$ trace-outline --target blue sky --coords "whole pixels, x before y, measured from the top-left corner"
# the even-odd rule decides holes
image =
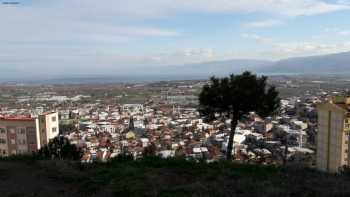
[[[21,3],[17,5],[10,5],[0,4],[0,68],[9,73],[35,74],[65,74],[69,73],[96,74],[116,73],[127,68],[146,68],[150,66],[163,66],[239,58],[247,58],[276,60],[290,57],[314,55],[350,51],[350,4],[349,0],[202,0],[44,0],[15,0]]]

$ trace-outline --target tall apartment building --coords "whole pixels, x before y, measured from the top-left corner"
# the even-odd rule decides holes
[[[350,122],[350,97],[333,97],[329,102],[318,105],[318,123],[317,146],[317,151],[316,164],[318,169],[324,171],[332,173],[337,173],[342,166],[348,166],[350,157],[349,152],[349,144]]]
[[[54,112],[52,113],[47,113],[40,115],[36,118],[20,117],[0,117],[0,156],[6,156],[18,154],[23,154],[35,152],[48,143],[50,139],[56,137],[59,133],[59,128],[58,113]]]

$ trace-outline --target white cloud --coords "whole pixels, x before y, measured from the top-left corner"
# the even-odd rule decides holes
[[[338,27],[327,27],[329,28],[325,28],[324,30],[328,35],[332,35],[332,36],[336,35],[343,36],[350,36],[350,30],[343,29]]]
[[[268,19],[270,20],[265,20],[249,22],[243,25],[247,27],[260,28],[269,27],[278,25],[282,25],[283,23],[283,21],[272,19]]]
[[[275,44],[270,51],[269,50],[267,55],[268,55],[276,57],[276,59],[280,59],[294,57],[303,57],[305,56],[324,55],[336,53],[346,52],[350,51],[350,42],[338,43],[316,42],[306,42],[300,41],[298,42],[287,42],[275,43]]]
[[[208,48],[186,48],[188,49],[183,49],[185,50],[179,52],[179,54],[184,56],[187,57],[202,57],[209,58],[213,57],[213,53],[214,53],[212,49]]]
[[[201,48],[194,46],[190,48],[162,53],[152,50],[145,52],[136,48],[139,46],[124,46],[123,44],[133,39],[140,39],[145,40],[149,37],[171,37],[182,36],[181,32],[167,24],[151,21],[155,18],[162,19],[173,17],[182,12],[191,13],[205,12],[216,13],[268,13],[269,17],[285,19],[291,17],[315,15],[350,9],[350,5],[343,2],[335,3],[324,0],[105,0],[101,1],[91,0],[32,1],[26,5],[25,0],[18,0],[23,1],[23,5],[13,6],[0,6],[0,61],[1,65],[15,66],[20,69],[46,72],[48,67],[54,72],[80,71],[105,72],[104,69],[119,68],[138,65],[169,64],[176,64],[209,61],[217,58],[217,54],[210,48]],[[290,54],[298,54],[302,51],[312,53],[321,48],[321,51],[331,51],[337,48],[345,49],[348,45],[340,45],[317,47],[318,43],[278,43],[270,38],[263,37],[256,34],[241,34],[245,39],[252,39],[265,46],[270,46],[273,52],[286,54],[289,50]],[[251,22],[250,27],[260,27],[278,25],[278,20]],[[131,51],[123,50],[128,47]],[[176,43],[172,47],[179,47]],[[40,46],[50,46],[45,48]],[[31,69],[26,69],[29,65]]]
[[[153,55],[150,59],[155,63],[161,65],[166,65],[183,64],[196,63],[210,61],[216,59],[216,55],[213,49],[209,48],[183,48],[185,49],[180,49],[175,51],[167,52]]]
[[[149,0],[145,1],[139,0],[105,0],[101,2],[94,0],[62,0],[58,1],[40,1],[40,3],[33,2],[31,5],[7,6],[0,6],[0,15],[1,39],[24,41],[43,41],[47,40],[58,41],[66,40],[95,41],[108,41],[112,42],[128,40],[131,37],[143,37],[147,36],[164,37],[178,36],[180,33],[175,30],[133,24],[125,21],[136,21],[139,19],[146,20],[142,17],[167,17],[175,14],[180,11],[213,12],[245,12],[247,13],[258,12],[290,16],[313,15],[342,10],[346,10],[350,9],[350,5],[342,3],[329,3],[319,0],[207,0]],[[257,21],[248,23],[247,26],[256,27],[266,27],[281,24],[282,22],[278,20],[266,20],[264,21]]]
[[[272,59],[281,59],[289,57],[304,56],[314,55],[318,55],[342,52],[350,51],[350,42],[336,42],[330,43],[326,41],[322,40],[312,41],[291,41],[287,42],[283,41],[279,41],[266,37],[261,36],[256,34],[243,34],[242,37],[249,39],[261,44],[264,48],[261,54],[263,55],[259,58],[264,58],[265,55],[269,55]]]
[[[77,9],[76,13],[68,6],[71,4],[67,4],[67,9],[62,9],[62,13],[56,11],[61,6],[44,8],[40,7],[8,7],[0,6],[0,22],[1,34],[0,41],[20,43],[21,42],[60,42],[64,41],[73,42],[120,42],[129,40],[130,38],[141,37],[170,37],[179,36],[179,33],[174,30],[142,25],[134,25],[126,23],[122,23],[118,20],[111,22],[105,22],[101,20],[98,20],[94,17],[106,16],[101,9],[98,15],[87,18],[83,17],[82,10]]]
[[[338,35],[345,36],[349,36],[350,35],[350,31],[348,30],[341,30],[343,31],[339,31],[338,34]]]
[[[105,1],[105,5],[111,6],[112,11],[120,11],[136,13],[138,15],[149,15],[153,16],[183,9],[188,9],[200,11],[219,12],[260,12],[291,16],[308,16],[343,10],[348,10],[350,9],[349,5],[342,3],[332,3],[320,0],[233,0],[175,0],[177,1],[169,0],[150,0],[146,1],[134,0],[123,1],[120,4],[120,0]],[[94,2],[93,0],[84,0],[84,2]],[[74,0],[81,3],[83,0]]]
[[[340,4],[346,5],[350,5],[350,0],[338,0],[337,3]]]
[[[327,43],[311,42],[288,42],[286,43],[275,43],[274,46],[277,49],[291,56],[296,55],[296,56],[305,55],[325,54],[332,53],[342,52],[350,50],[350,43],[341,43],[331,44]]]
[[[269,43],[273,42],[271,38],[264,37],[256,34],[249,33],[245,33],[240,36],[243,37],[243,38],[253,40],[258,42],[259,43]]]

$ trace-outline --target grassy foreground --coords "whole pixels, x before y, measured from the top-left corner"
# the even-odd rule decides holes
[[[272,166],[264,166],[233,164],[222,162],[208,164],[191,162],[178,159],[164,160],[156,158],[150,158],[138,161],[132,161],[121,159],[104,164],[96,164],[82,165],[76,162],[64,161],[49,161],[26,158],[13,158],[11,159],[0,159],[0,196],[5,197],[9,196],[13,197],[36,196],[50,197],[63,196],[99,196],[103,197],[114,196],[155,196],[185,196],[212,197],[251,196],[345,196],[350,196],[350,177],[343,175],[331,175],[304,168],[284,168]]]

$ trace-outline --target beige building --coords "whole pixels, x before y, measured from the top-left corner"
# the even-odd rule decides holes
[[[316,156],[317,168],[320,170],[333,173],[337,173],[342,166],[349,165],[349,144],[350,122],[350,98],[342,97],[333,97],[329,102],[318,105],[318,123],[317,146],[317,158]]]
[[[0,117],[0,156],[6,156],[18,154],[23,154],[35,152],[43,146],[47,144],[49,140],[55,137],[59,134],[59,128],[58,113],[48,113],[41,115],[37,118],[25,117]]]
[[[39,116],[37,120],[38,122],[38,126],[37,128],[40,133],[40,143],[41,145],[46,144],[48,143],[50,139],[52,139],[57,136],[59,132],[59,128],[58,113],[46,113]]]

